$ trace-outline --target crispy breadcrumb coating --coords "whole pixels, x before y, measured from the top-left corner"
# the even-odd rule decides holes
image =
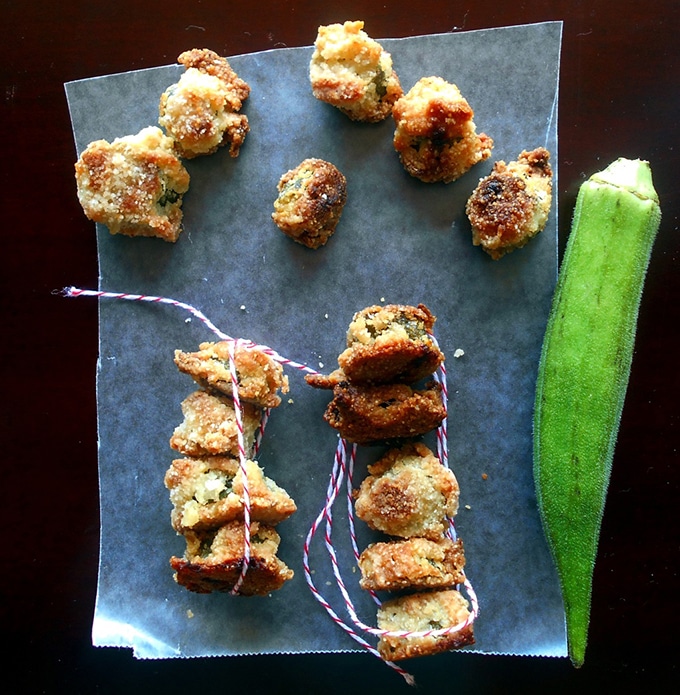
[[[308,158],[282,176],[277,186],[278,196],[274,203],[273,220],[282,232],[295,241],[311,249],[316,249],[326,244],[335,231],[347,199],[346,178],[332,163],[316,158]]]
[[[234,359],[237,378],[239,399],[243,402],[248,402],[263,408],[277,407],[282,402],[278,392],[287,393],[289,389],[288,377],[284,375],[282,366],[268,355],[260,350],[237,344],[234,351]],[[175,363],[180,371],[189,375],[202,387],[207,390],[214,390],[231,397],[234,393],[229,363],[229,344],[226,340],[215,343],[207,342],[200,344],[197,352],[184,352],[176,349],[174,356]]]
[[[313,55],[310,64],[310,79],[314,96],[318,99],[336,107],[354,121],[379,122],[388,117],[396,100],[403,94],[397,74],[393,71],[391,55],[384,50],[378,42],[368,36],[363,30],[364,21],[347,21],[342,24],[334,24],[319,27]]]
[[[232,521],[216,530],[197,532],[189,531],[184,535],[187,544],[184,558],[172,557],[169,562],[174,570],[177,583],[196,593],[227,592],[233,589],[241,573],[244,557],[245,537],[243,521]],[[239,591],[241,596],[264,595],[278,589],[295,574],[276,556],[281,538],[273,527],[254,521],[251,526],[251,552],[250,563]]]
[[[87,217],[106,226],[112,234],[135,236],[157,237],[169,242],[175,242],[181,233],[182,210],[182,196],[189,189],[190,176],[173,150],[173,142],[158,127],[148,127],[133,135],[117,138],[110,143],[105,140],[98,140],[89,144],[75,164],[78,199]]]
[[[433,339],[431,333],[436,319],[425,305],[421,304],[416,307],[405,305],[370,306],[356,313],[351,321],[347,334],[347,348],[338,356],[338,362],[347,379],[356,384],[397,382],[412,383],[432,374],[444,360],[444,356]]]
[[[552,171],[549,163],[550,153],[544,148],[540,147],[530,151],[522,151],[517,160],[507,164],[503,161],[496,162],[491,174],[481,180],[466,204],[466,212],[472,226],[473,245],[480,245],[495,261],[510,251],[523,246],[545,228],[550,212],[552,197]]]
[[[424,632],[456,626],[465,622],[470,614],[468,603],[457,590],[447,590],[413,594],[385,602],[378,610],[377,622],[380,629],[390,631]],[[408,637],[382,636],[378,644],[378,650],[385,661],[396,661],[409,658],[431,655],[473,644],[474,640],[473,627],[472,623],[458,631],[438,636],[431,635]]]
[[[235,408],[232,400],[225,396],[198,390],[187,397],[181,404],[184,421],[175,429],[170,441],[170,447],[187,456],[227,455],[239,457],[238,438],[238,431]],[[242,403],[243,436],[246,453],[252,450],[256,432],[259,426],[262,414],[260,409],[248,403]]]
[[[390,450],[376,463],[368,467],[369,475],[363,481],[356,496],[355,510],[357,516],[374,529],[390,535],[406,538],[423,537],[437,540],[444,534],[448,526],[448,519],[456,515],[458,509],[459,487],[453,472],[442,464],[436,456],[421,442]]]
[[[243,477],[238,458],[213,456],[200,459],[187,458],[174,460],[165,475],[164,482],[170,493],[170,499],[173,505],[171,517],[173,527],[179,534],[190,530],[197,531],[219,527],[230,521],[244,518]],[[296,511],[295,503],[286,491],[265,475],[256,461],[246,460],[245,465],[249,494],[251,519],[273,525],[284,520]]]
[[[372,386],[360,386],[347,382],[342,382],[334,387],[333,393],[334,397],[327,408],[323,418],[337,431],[343,439],[362,445],[415,437],[426,433],[438,427],[446,415],[446,410],[442,400],[441,387],[435,381],[422,390],[415,390],[405,384],[383,384]]]
[[[337,369],[327,375],[319,373],[309,374],[305,375],[305,381],[312,387],[320,389],[331,389],[340,384],[349,380],[341,369]]]
[[[393,143],[403,165],[409,174],[425,182],[450,182],[459,178],[475,165],[489,157],[493,146],[493,140],[483,133],[477,134],[473,110],[456,85],[449,83],[438,77],[426,77],[419,80],[412,89],[394,104],[393,115],[396,125]]]
[[[422,589],[448,588],[464,582],[465,578],[464,570],[465,562],[462,540],[455,541],[445,536],[437,540],[419,538],[373,543],[362,552],[358,562],[361,572],[360,587],[366,590],[381,591],[399,591],[405,589]]]
[[[230,156],[237,157],[249,129],[248,116],[239,113],[243,102],[249,96],[250,88],[233,70],[225,58],[207,49],[194,49],[181,54],[177,60],[187,68],[177,83],[170,86],[161,96],[159,107],[159,123],[174,140],[176,149],[182,157],[189,158],[213,153],[220,147],[228,145]]]

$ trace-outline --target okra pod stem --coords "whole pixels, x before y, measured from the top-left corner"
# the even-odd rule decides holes
[[[590,614],[593,572],[615,445],[630,372],[640,299],[653,244],[660,224],[660,207],[647,161],[619,159],[581,185],[544,339],[538,373],[534,414],[534,473],[537,501],[546,537],[557,568],[564,603],[569,656],[576,668],[584,663]]]

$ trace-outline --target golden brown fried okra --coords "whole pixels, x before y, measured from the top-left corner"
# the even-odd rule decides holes
[[[248,116],[239,113],[243,102],[249,96],[250,88],[233,70],[225,58],[207,49],[194,49],[181,54],[177,60],[187,68],[177,83],[170,86],[161,96],[159,107],[159,123],[174,140],[177,151],[182,157],[189,158],[213,153],[220,147],[228,145],[230,155],[236,158],[249,130]]]
[[[172,557],[170,563],[175,572],[175,581],[189,590],[198,593],[227,592],[233,589],[241,573],[244,559],[245,535],[243,521],[232,521],[215,530],[197,532],[189,531],[184,535],[187,544],[184,558]],[[250,563],[239,591],[241,596],[264,595],[278,589],[295,574],[276,556],[281,538],[273,527],[254,521],[251,526],[251,554]]]
[[[477,135],[473,110],[456,85],[447,82],[439,77],[425,77],[418,81],[411,90],[397,101],[392,111],[396,126],[393,143],[404,167],[409,174],[425,182],[450,182],[459,178],[476,164],[490,156],[493,145],[493,140],[483,133]]]
[[[98,140],[89,144],[75,164],[78,199],[87,217],[91,220],[105,225],[111,233],[132,236],[157,237],[169,242],[175,242],[181,233],[182,210],[182,197],[189,187],[190,177],[173,148],[173,141],[158,128],[148,127],[133,135],[117,138],[110,143],[105,140]]]
[[[360,554],[359,565],[362,576],[359,584],[363,589],[378,591],[399,591],[405,589],[413,589],[418,590],[451,587],[464,582],[465,578],[464,570],[465,560],[462,541],[444,536],[437,540],[416,537],[408,539],[372,543]]]
[[[392,536],[405,537],[422,537],[438,540],[448,529],[448,519],[456,515],[458,507],[459,487],[453,472],[442,464],[436,456],[421,442],[388,451],[379,461],[368,467],[369,476],[364,479],[356,495],[355,514],[372,528]]]
[[[421,304],[416,307],[403,305],[370,306],[356,313],[351,321],[347,334],[347,348],[338,356],[338,362],[348,381],[357,384],[381,384],[393,382],[413,383],[435,372],[444,359],[444,355],[437,346],[431,334],[436,319],[425,305]]]
[[[278,196],[274,202],[273,220],[282,232],[295,241],[311,249],[316,249],[326,244],[335,231],[347,199],[346,180],[344,176],[332,163],[316,158],[308,158],[282,176],[277,186]]]
[[[310,79],[314,96],[318,99],[335,106],[354,121],[379,122],[389,116],[394,103],[403,93],[397,75],[393,69],[391,55],[363,31],[364,21],[347,21],[342,24],[334,24],[319,27],[313,55],[310,64]]]
[[[227,455],[239,457],[238,440],[238,431],[235,408],[232,400],[225,396],[198,390],[188,396],[181,404],[184,420],[175,430],[170,440],[170,447],[187,456]],[[242,408],[243,436],[247,455],[252,449],[256,432],[260,424],[262,413],[260,409],[248,403],[244,403]]]
[[[282,401],[277,392],[288,393],[288,378],[283,373],[282,366],[271,357],[260,350],[237,345],[234,351],[234,359],[237,378],[239,399],[264,408],[277,407]],[[174,361],[180,371],[189,375],[203,388],[217,391],[231,397],[234,393],[229,363],[229,343],[225,341],[200,343],[198,352],[184,352],[180,350],[175,351]]]
[[[244,492],[243,477],[238,459],[224,456],[212,456],[199,459],[187,458],[174,460],[163,478],[170,493],[170,499],[173,505],[171,516],[172,525],[179,534],[190,530],[197,531],[219,527],[232,520],[244,518]],[[283,521],[296,511],[296,505],[288,493],[269,478],[255,461],[247,460],[245,464],[247,478],[251,519],[273,525]]]
[[[434,382],[419,390],[415,390],[405,384],[383,384],[372,386],[358,386],[348,382],[342,382],[334,387],[333,392],[334,397],[327,407],[324,418],[333,428],[337,430],[342,438],[358,444],[370,444],[407,438],[413,438],[426,433],[438,427],[446,415],[440,386]]]
[[[382,630],[392,631],[423,632],[454,627],[465,622],[470,614],[468,603],[457,590],[448,590],[420,593],[401,597],[385,602],[378,610],[378,627]],[[431,635],[407,637],[382,636],[378,644],[378,651],[385,660],[394,661],[410,658],[430,655],[462,647],[474,643],[473,625],[469,625],[460,630],[438,636]]]
[[[503,161],[496,162],[491,174],[481,180],[466,204],[466,212],[472,226],[473,244],[480,245],[495,261],[506,253],[523,246],[545,228],[551,207],[552,195],[552,171],[549,163],[550,153],[544,148],[537,148],[531,151],[523,151],[516,160],[507,164]]]

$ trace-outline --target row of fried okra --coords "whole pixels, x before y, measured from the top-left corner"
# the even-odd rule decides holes
[[[191,591],[202,593],[233,591],[242,573],[245,549],[244,482],[240,464],[238,431],[229,358],[229,343],[202,343],[197,352],[175,351],[175,362],[180,371],[191,376],[201,386],[181,403],[184,420],[175,430],[169,445],[185,457],[174,460],[164,476],[172,504],[171,521],[174,529],[186,539],[185,557],[172,557],[170,561],[177,582]],[[277,555],[280,538],[274,526],[296,512],[296,504],[286,491],[265,475],[258,463],[249,457],[245,463],[247,487],[250,500],[250,530],[251,550],[249,567],[238,589],[239,595],[263,595],[280,588],[294,573]],[[236,345],[234,356],[239,398],[242,408],[243,444],[248,457],[252,455],[264,410],[278,406],[282,400],[277,392],[287,393],[288,383],[280,364],[260,350]]]
[[[333,397],[323,417],[345,440],[358,444],[390,443],[391,448],[372,466],[355,494],[355,512],[370,528],[388,535],[390,539],[370,544],[360,555],[361,588],[371,591],[401,592],[399,596],[383,602],[377,612],[378,629],[393,632],[425,632],[453,627],[466,621],[470,615],[467,601],[456,588],[465,581],[463,541],[452,539],[448,523],[458,510],[459,488],[454,474],[417,438],[439,426],[446,415],[439,384],[434,380],[421,389],[414,388],[414,383],[432,376],[445,358],[431,336],[435,318],[425,306],[386,305],[369,307],[355,314],[348,331],[347,349],[338,356],[339,368],[330,375],[305,377],[313,387],[333,389]],[[391,661],[432,654],[474,643],[472,623],[463,629],[444,634],[401,637],[385,635],[379,640],[378,649],[382,657]]]

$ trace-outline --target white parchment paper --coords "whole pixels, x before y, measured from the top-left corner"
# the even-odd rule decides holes
[[[482,606],[471,651],[523,655],[565,655],[564,617],[557,580],[540,527],[532,481],[531,418],[536,368],[557,270],[557,102],[562,24],[550,23],[380,41],[391,54],[405,92],[422,76],[437,75],[457,84],[474,109],[476,126],[496,141],[492,158],[452,184],[425,184],[405,174],[392,147],[393,122],[358,124],[313,98],[307,76],[312,47],[277,50],[228,58],[253,91],[244,108],[252,128],[237,160],[224,151],[187,162],[192,184],[184,199],[184,231],[177,243],[113,236],[97,225],[101,289],[172,297],[198,307],[226,333],[269,345],[285,356],[323,371],[334,369],[352,313],[373,303],[424,303],[438,316],[435,332],[448,360],[450,458],[461,488],[461,509],[455,525],[466,546],[467,572]],[[350,651],[361,648],[331,621],[307,588],[302,572],[302,546],[307,530],[322,507],[337,436],[321,419],[330,394],[308,388],[300,372],[290,371],[291,397],[272,413],[259,459],[267,474],[288,490],[298,504],[297,514],[280,525],[280,556],[297,572],[294,579],[268,598],[192,594],[175,584],[167,559],[183,553],[184,541],[170,528],[170,502],[162,478],[174,455],[167,441],[182,418],[180,404],[195,385],[172,364],[173,349],[193,350],[214,336],[178,308],[101,299],[98,392],[101,552],[93,641],[97,646],[129,646],[141,658]],[[463,204],[496,159],[509,160],[538,145],[549,148],[555,173],[553,211],[546,230],[524,248],[494,263],[473,244]],[[157,122],[159,96],[184,70],[175,65],[67,83],[66,90],[78,154],[93,140],[128,135]],[[308,156],[331,160],[348,178],[348,200],[339,227],[327,246],[312,252],[279,233],[270,218],[278,177]],[[341,521],[334,536],[347,580],[364,621],[373,623],[376,608],[360,589]],[[314,547],[311,558],[317,584],[342,614],[323,549]],[[361,449],[358,474],[380,454],[379,449]],[[360,545],[374,537],[358,522]]]

